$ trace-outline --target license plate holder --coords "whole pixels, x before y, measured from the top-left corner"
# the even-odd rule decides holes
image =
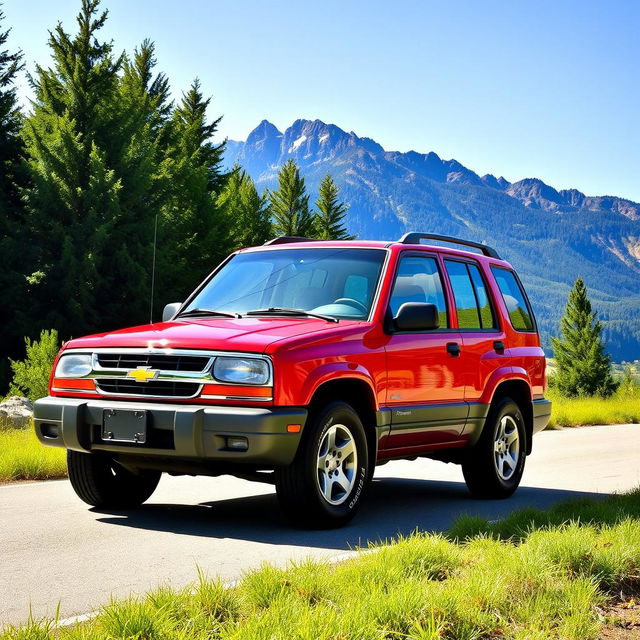
[[[110,442],[141,444],[146,443],[147,433],[147,411],[137,409],[133,410],[129,409],[104,409],[101,435],[103,441]]]

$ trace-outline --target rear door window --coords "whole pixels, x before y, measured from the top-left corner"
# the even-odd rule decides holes
[[[523,331],[535,331],[533,317],[524,292],[521,287],[513,272],[505,268],[492,266],[491,269],[500,290],[509,314],[512,325],[516,330]]]
[[[497,328],[496,315],[490,300],[486,285],[478,267],[473,264],[467,264],[468,269],[473,283],[478,305],[482,329]]]
[[[458,324],[459,328],[481,328],[480,317],[476,298],[472,282],[466,264],[461,262],[445,260],[445,265],[454,295],[458,319]]]
[[[487,291],[486,286],[478,267],[469,263],[451,260],[445,260],[446,268],[454,295],[458,319],[458,326],[462,329],[491,329],[496,328],[495,315]]]

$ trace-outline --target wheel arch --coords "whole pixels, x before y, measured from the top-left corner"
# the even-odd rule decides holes
[[[531,389],[529,384],[524,378],[512,378],[501,382],[496,386],[491,399],[490,408],[501,399],[505,397],[511,398],[519,407],[522,413],[525,422],[526,444],[526,452],[528,456],[532,450],[533,426],[533,410]]]
[[[322,383],[315,390],[309,403],[310,411],[332,401],[342,401],[350,405],[358,414],[363,424],[367,439],[369,466],[372,474],[376,463],[378,446],[377,423],[377,405],[374,390],[367,382],[360,378],[351,377],[330,380]]]

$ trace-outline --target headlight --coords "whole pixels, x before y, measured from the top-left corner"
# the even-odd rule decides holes
[[[217,357],[214,362],[213,373],[214,377],[221,382],[230,383],[250,384],[261,385],[268,383],[270,375],[269,366],[265,360],[251,358],[233,357]]]
[[[92,370],[91,355],[87,354],[77,355],[63,355],[58,362],[55,372],[54,377],[61,378],[74,378],[83,377],[89,374]]]

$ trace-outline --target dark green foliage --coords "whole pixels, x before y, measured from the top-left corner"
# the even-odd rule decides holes
[[[349,207],[338,199],[339,190],[330,174],[327,174],[320,183],[319,192],[319,198],[316,203],[317,212],[315,218],[315,230],[317,239],[322,240],[351,240],[356,237],[348,233],[345,224],[345,219],[347,211]]]
[[[164,300],[158,300],[158,306],[173,300],[183,300],[193,289],[230,251],[229,223],[217,203],[217,197],[229,176],[221,170],[221,160],[225,144],[214,145],[210,140],[217,130],[220,119],[209,122],[206,113],[211,99],[205,99],[200,91],[200,82],[196,78],[173,112],[170,124],[171,131],[169,148],[162,169],[168,181],[168,197],[161,210],[158,249],[158,284]]]
[[[125,128],[117,108],[118,74],[123,64],[123,56],[113,57],[111,44],[98,41],[99,31],[106,21],[107,12],[98,13],[98,0],[83,0],[78,19],[78,33],[72,37],[59,24],[48,38],[53,60],[53,68],[38,67],[33,82],[35,97],[32,114],[27,118],[24,133],[33,185],[26,192],[29,222],[38,251],[31,282],[37,324],[57,327],[64,336],[83,333],[102,327],[112,327],[138,317],[137,301],[143,280],[148,241],[139,237],[144,234],[144,220],[137,219],[136,234],[132,235],[139,212],[126,205],[133,200],[127,192],[140,187],[123,178],[125,137],[131,132]]]
[[[218,199],[218,205],[224,213],[231,228],[231,236],[233,249],[261,245],[273,235],[270,217],[270,212],[266,194],[259,195],[252,179],[240,167],[236,165]]]
[[[13,345],[21,334],[19,326],[19,314],[15,304],[24,299],[26,281],[23,276],[23,261],[27,243],[23,220],[23,206],[20,200],[20,188],[25,186],[27,178],[22,164],[23,144],[19,134],[22,119],[19,109],[14,84],[18,74],[23,69],[22,52],[12,52],[4,48],[9,38],[9,31],[2,31],[4,15],[0,10],[0,328],[0,356],[13,352]],[[0,370],[0,386],[8,374],[4,360]]]
[[[616,390],[616,384],[611,374],[611,362],[601,338],[602,327],[591,305],[583,279],[578,277],[570,294],[561,324],[562,339],[552,338],[553,347],[557,365],[557,371],[554,378],[554,384],[561,393],[569,397],[601,395],[605,397],[611,395]]]
[[[305,180],[301,177],[299,168],[293,160],[289,160],[281,168],[278,177],[278,189],[269,193],[273,220],[273,231],[276,236],[292,236],[311,237],[314,232],[314,218],[309,207],[309,196],[306,191]]]

